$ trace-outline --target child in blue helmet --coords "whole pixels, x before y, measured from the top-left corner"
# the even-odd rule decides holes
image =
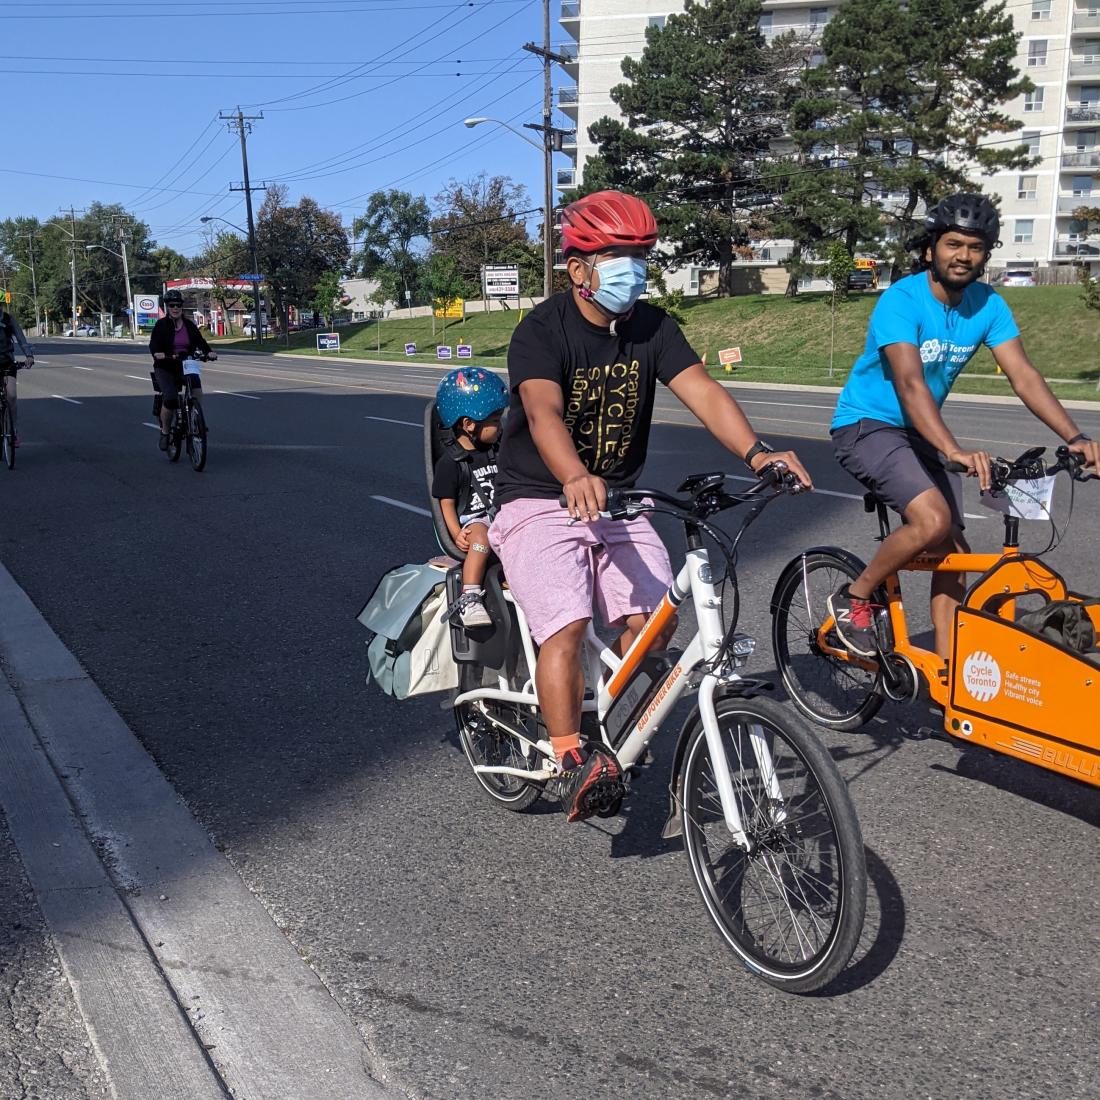
[[[436,406],[443,424],[453,431],[455,446],[445,449],[434,470],[432,496],[438,500],[451,538],[466,555],[463,567],[463,592],[454,610],[464,627],[491,626],[482,585],[491,550],[488,541],[488,527],[492,519],[501,415],[508,402],[507,388],[497,375],[481,367],[472,366],[450,371],[439,384],[436,397]]]

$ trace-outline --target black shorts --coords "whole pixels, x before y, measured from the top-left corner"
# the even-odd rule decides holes
[[[154,373],[157,385],[167,406],[172,408],[174,403],[178,403],[179,393],[183,386],[184,375],[182,367],[178,362],[173,366],[164,366],[159,362],[154,365]],[[192,389],[197,390],[202,390],[201,379],[198,375],[192,375]]]
[[[0,377],[15,377],[17,373],[23,366],[21,363],[13,362],[9,363],[0,364]]]
[[[964,529],[962,483],[960,475],[947,471],[942,455],[914,429],[901,428],[868,417],[831,431],[835,456],[844,469],[901,515],[916,497],[932,488],[938,489],[950,508],[953,527]]]

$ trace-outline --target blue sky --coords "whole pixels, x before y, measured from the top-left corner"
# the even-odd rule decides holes
[[[292,202],[305,193],[340,213],[349,227],[371,191],[392,186],[433,197],[449,178],[465,179],[482,171],[509,175],[527,186],[534,206],[542,202],[541,153],[496,125],[465,129],[463,118],[486,114],[516,125],[541,119],[542,67],[521,45],[542,39],[542,0],[69,0],[3,0],[0,27],[9,138],[0,178],[0,216],[51,216],[63,207],[118,201],[147,223],[158,242],[191,254],[201,247],[203,213],[245,224],[243,196],[227,189],[241,180],[239,143],[216,115],[242,107],[247,115],[263,112],[248,141],[251,180],[286,183]],[[561,40],[557,0],[552,4],[552,42]]]

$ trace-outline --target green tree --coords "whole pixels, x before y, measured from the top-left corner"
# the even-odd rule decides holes
[[[275,314],[285,331],[288,305],[300,306],[312,300],[316,284],[326,272],[346,269],[350,258],[350,248],[347,234],[338,215],[323,209],[312,198],[303,197],[296,206],[286,205],[286,188],[278,186],[269,189],[259,213],[256,229],[258,253],[265,279],[275,299]]]
[[[336,315],[344,309],[350,301],[342,285],[342,277],[339,271],[329,271],[322,275],[314,287],[315,295],[310,305],[311,309],[324,316],[330,325],[334,322]]]
[[[391,272],[393,281],[401,288],[400,301],[405,302],[404,290],[409,289],[415,298],[419,296],[419,281],[426,243],[431,231],[431,216],[427,200],[424,196],[414,196],[408,192],[392,189],[388,191],[377,191],[369,196],[365,212],[353,220],[353,235],[361,245],[354,265],[356,273],[366,278],[378,278],[382,272]],[[414,247],[416,241],[424,241],[422,245]]]
[[[210,279],[214,284],[209,296],[219,304],[226,320],[228,334],[233,336],[230,308],[246,300],[251,314],[253,297],[227,288],[225,283],[236,278],[249,266],[249,250],[247,241],[236,233],[224,230],[210,231],[206,246],[187,266],[194,273]]]
[[[443,335],[447,326],[446,309],[454,302],[463,296],[465,280],[454,258],[437,252],[430,257],[422,272],[422,285],[434,310],[443,312]]]
[[[540,246],[531,240],[520,212],[529,209],[531,201],[525,188],[506,176],[490,176],[484,172],[461,183],[452,179],[434,199],[436,212],[431,223],[433,252],[452,257],[465,282],[465,296],[472,297],[481,295],[481,267],[486,264],[515,263],[519,266],[521,288],[537,286],[542,277],[542,255]]]
[[[831,315],[829,376],[833,377],[834,367],[835,331],[838,297],[845,301],[848,296],[848,279],[855,268],[853,257],[843,242],[835,239],[829,245],[821,272],[831,285]]]
[[[786,129],[790,79],[807,49],[790,34],[767,42],[758,29],[761,6],[758,0],[688,0],[683,13],[669,16],[663,28],[649,27],[642,57],[622,62],[626,82],[612,89],[612,97],[627,118],[626,124],[605,117],[590,128],[590,137],[600,145],[600,155],[586,162],[582,192],[611,187],[646,195],[655,210],[666,246],[656,259],[673,269],[690,260],[719,267],[719,295],[730,293],[733,261],[755,236],[766,235],[768,216],[760,201],[755,182],[758,163],[770,156],[772,144]]]
[[[1010,142],[980,144],[987,136],[1011,133],[1020,124],[1002,111],[1005,104],[1033,86],[1013,64],[1019,37],[1003,3],[986,4],[983,0],[847,0],[822,33],[820,62],[802,73],[799,96],[791,108],[789,130],[799,153],[770,172],[783,199],[777,230],[811,252],[830,239],[841,239],[849,252],[891,250],[896,263],[900,263],[920,209],[952,191],[977,188],[968,175],[974,168],[983,173],[1033,164],[1026,148]]]

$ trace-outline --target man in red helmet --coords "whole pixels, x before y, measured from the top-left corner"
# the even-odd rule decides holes
[[[621,768],[611,755],[583,749],[579,729],[584,683],[580,654],[595,595],[604,623],[624,628],[618,645],[624,653],[674,580],[667,552],[647,518],[626,523],[600,519],[608,488],[634,485],[645,461],[657,380],[665,384],[722,443],[757,472],[770,462],[783,461],[810,487],[810,478],[793,452],[777,452],[758,438],[736,401],[709,374],[675,322],[662,310],[639,299],[646,287],[646,256],[657,240],[657,225],[645,201],[620,192],[602,191],[577,200],[562,212],[561,229],[571,289],[542,302],[516,327],[508,352],[511,398],[499,455],[496,497],[499,513],[490,530],[490,542],[502,562],[514,597],[523,609],[539,651],[535,682],[546,727],[562,769],[557,788],[569,821],[586,818],[609,788],[622,788]],[[567,509],[557,502],[564,492]]]

